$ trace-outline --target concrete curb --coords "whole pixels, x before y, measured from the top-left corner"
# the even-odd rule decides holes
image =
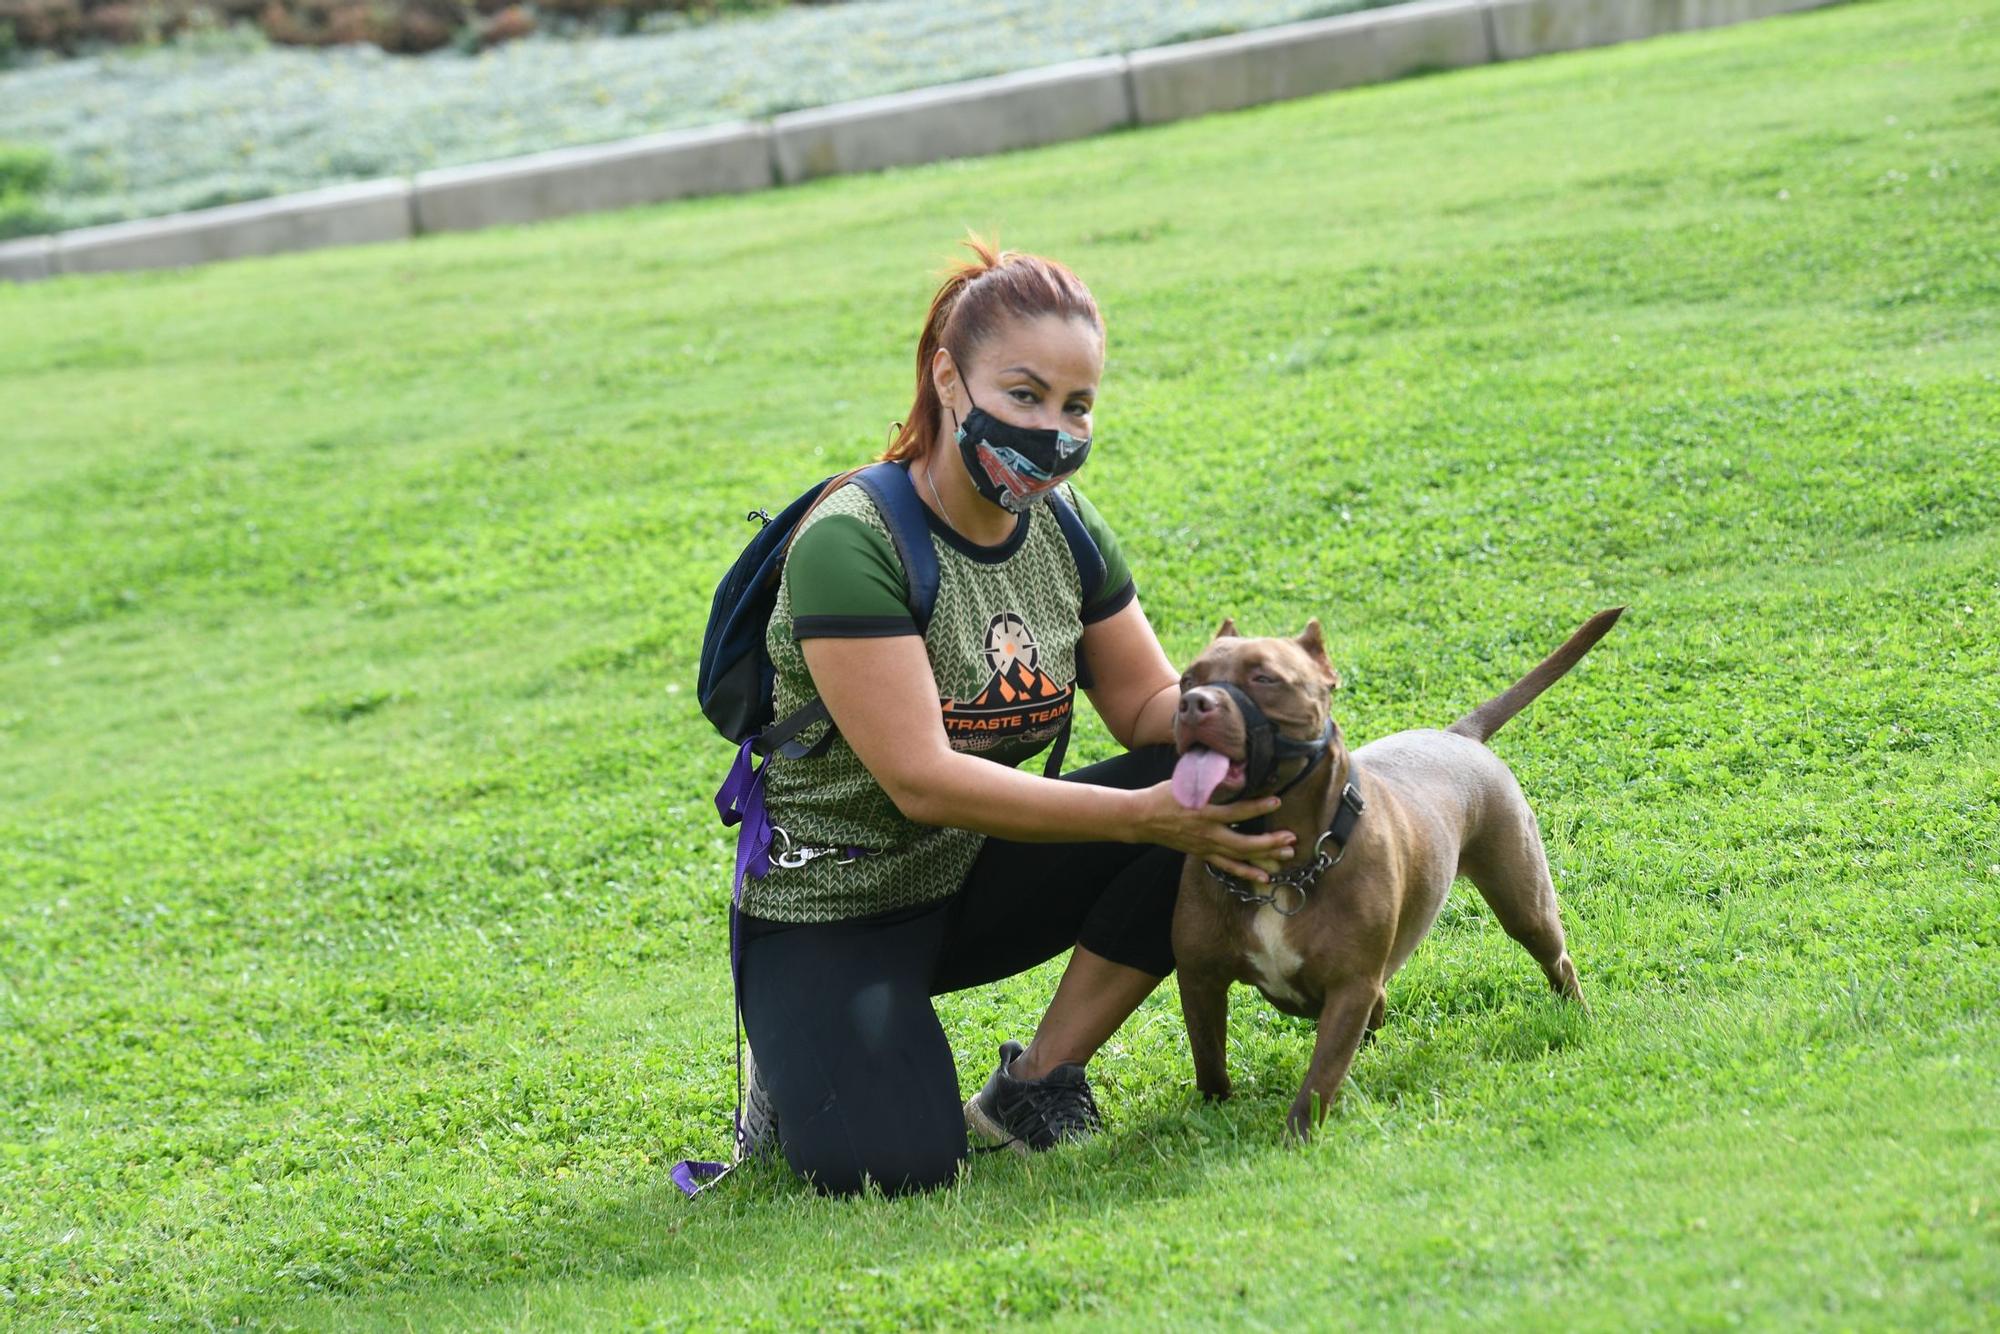
[[[1674,33],[1729,25],[1827,5],[1833,0],[1487,0],[1493,27],[1496,59],[1504,61],[1620,43]]]
[[[732,123],[541,153],[506,160],[423,172],[414,177],[414,216],[419,233],[470,230],[499,224],[529,222],[583,212],[615,209],[699,195],[738,193],[771,185],[771,125],[759,122]]]
[[[51,276],[56,272],[54,256],[56,235],[41,235],[18,240],[0,243],[0,278],[17,282],[31,282]]]
[[[1838,3],[1834,0],[1420,0],[1331,18],[783,114],[767,122],[737,122],[421,173],[414,178],[363,182],[261,201],[0,243],[0,279],[28,282],[58,274],[165,267],[518,223],[701,195],[735,193],[817,178],[1048,145],[1134,125],[1147,126],[1393,79],[1422,71],[1460,68],[1731,24]]]
[[[67,274],[168,267],[334,246],[408,239],[411,235],[410,184],[399,179],[356,183],[217,208],[57,233],[53,238],[56,271]]]
[[[1421,68],[1452,68],[1488,63],[1493,59],[1482,16],[1483,0],[1418,0],[1412,3],[1134,53],[1129,57],[1135,123],[1152,125],[1393,79]]]
[[[1720,27],[1824,7],[1840,0],[1681,0],[1681,31],[1689,31]]]
[[[778,181],[791,184],[829,175],[857,173],[960,157],[977,156],[1089,137],[1132,124],[1124,57],[1105,57],[780,115],[772,123],[772,159]]]

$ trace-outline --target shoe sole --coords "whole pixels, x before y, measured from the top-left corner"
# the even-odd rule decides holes
[[[1026,1142],[1013,1135],[993,1120],[978,1107],[975,1099],[967,1101],[963,1107],[965,1123],[970,1131],[990,1144],[1008,1149],[1025,1158],[1031,1156],[1032,1150]]]

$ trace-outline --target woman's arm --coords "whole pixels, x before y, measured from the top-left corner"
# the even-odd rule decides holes
[[[1172,741],[1172,721],[1179,699],[1178,675],[1171,666],[1136,597],[1115,614],[1085,626],[1079,651],[1088,663],[1094,684],[1086,693],[1114,738],[1127,749]]]
[[[1173,797],[1169,783],[1134,791],[1046,779],[951,750],[943,728],[938,692],[920,636],[860,638],[810,637],[799,641],[810,673],[836,727],[906,818],[925,824],[965,828],[1018,841],[1051,842],[1110,840],[1159,844],[1204,857],[1224,871],[1258,881],[1266,878],[1255,862],[1274,868],[1290,855],[1292,836],[1288,831],[1248,836],[1226,826],[1270,812],[1278,803],[1274,797],[1186,811]]]

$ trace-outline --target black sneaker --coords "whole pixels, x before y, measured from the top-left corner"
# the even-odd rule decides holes
[[[999,1066],[982,1089],[964,1104],[967,1127],[996,1148],[1005,1147],[1024,1155],[1054,1147],[1057,1143],[1083,1140],[1102,1127],[1102,1121],[1082,1065],[1071,1063],[1059,1065],[1038,1081],[1013,1078],[1009,1068],[1024,1050],[1018,1042],[1008,1041],[1001,1045]]]
[[[744,1105],[739,1113],[737,1141],[735,1161],[776,1153],[779,1147],[777,1117],[752,1051],[746,1042],[743,1048]]]

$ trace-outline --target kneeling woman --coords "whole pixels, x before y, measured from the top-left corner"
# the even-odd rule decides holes
[[[747,1129],[754,1148],[774,1130],[792,1169],[827,1192],[854,1192],[870,1179],[890,1194],[950,1182],[967,1153],[966,1129],[1025,1152],[1091,1133],[1100,1120],[1083,1067],[1171,969],[1170,922],[1184,853],[1254,879],[1290,855],[1290,834],[1245,835],[1227,827],[1272,809],[1275,798],[1187,811],[1170,793],[1177,678],[1144,615],[1114,536],[1068,479],[1085,459],[1104,354],[1104,324],[1092,295],[1066,266],[972,241],[979,259],[957,266],[936,294],[918,345],[916,402],[885,458],[904,464],[923,504],[941,575],[932,620],[919,635],[889,528],[861,486],[845,485],[825,496],[794,535],[766,640],[777,669],[775,717],[821,697],[837,734],[822,752],[769,763],[763,795],[770,820],[793,848],[866,849],[859,857],[818,856],[745,882],[739,926],[741,1009],[755,1064]],[[929,999],[1019,973],[1074,948],[1055,995],[1027,1048],[1005,1042],[993,1078],[960,1110],[953,1056]],[[1063,734],[1079,685],[1127,753],[1054,780],[1014,769]],[[1057,487],[1094,540],[1105,573],[1089,588],[1048,500]]]

